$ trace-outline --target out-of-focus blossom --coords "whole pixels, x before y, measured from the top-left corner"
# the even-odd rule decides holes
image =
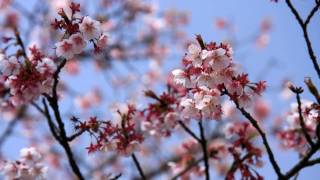
[[[82,22],[79,27],[80,31],[82,32],[83,36],[86,40],[97,39],[99,38],[102,33],[101,29],[101,25],[99,21],[94,20],[88,16],[87,16],[83,18]]]

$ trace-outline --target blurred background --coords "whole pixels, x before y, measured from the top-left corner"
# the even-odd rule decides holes
[[[183,1],[176,0],[132,1],[134,4],[143,3],[150,5],[151,13],[135,15],[135,20],[126,22],[124,12],[117,10],[120,1],[94,1],[79,1],[83,8],[82,14],[109,20],[103,26],[108,32],[113,49],[109,50],[110,56],[84,56],[69,62],[61,75],[62,81],[61,92],[62,96],[61,110],[67,120],[73,115],[77,117],[85,118],[93,115],[102,118],[112,118],[111,110],[123,103],[134,102],[138,108],[144,107],[148,101],[143,95],[144,90],[151,89],[160,94],[166,89],[165,85],[171,71],[182,66],[181,61],[188,44],[193,41],[196,34],[201,34],[205,42],[230,42],[234,50],[234,60],[243,71],[248,73],[251,81],[266,80],[268,86],[263,98],[270,108],[270,112],[264,121],[266,131],[271,133],[275,120],[283,117],[290,108],[290,103],[295,102],[295,98],[283,87],[286,82],[291,81],[296,85],[305,87],[303,81],[305,77],[311,77],[316,85],[319,83],[308,54],[302,31],[294,17],[284,2],[275,3],[268,0],[257,1],[245,0],[227,0],[223,1],[207,0],[197,1],[193,0]],[[50,30],[49,23],[56,17],[55,10],[64,5],[65,1],[33,0],[13,0],[9,3],[4,0],[0,0],[0,19],[2,23],[8,21],[8,14],[12,16],[16,13],[17,23],[22,35],[23,39],[27,45],[38,44],[50,54],[54,54],[54,39],[59,36]],[[51,151],[51,161],[64,155],[56,144],[50,140],[50,133],[45,121],[31,106],[27,120],[16,123],[12,126],[11,134],[1,145],[2,157],[6,159],[17,159],[20,149],[33,143],[45,151]],[[271,134],[269,138],[277,160],[284,171],[292,167],[300,159],[295,151],[282,149],[279,140]],[[148,168],[156,163],[166,159],[172,151],[169,147],[181,143],[181,138],[187,136],[179,134],[173,136],[166,142],[159,140],[165,148],[161,148],[160,152],[154,151],[162,156],[160,160],[141,157],[140,161],[143,167]],[[88,161],[90,165],[94,165],[100,157],[104,157],[103,153],[88,155],[85,149],[90,141],[89,136],[80,139],[73,145],[73,149],[83,161]],[[318,12],[308,27],[316,55],[320,55],[319,45],[320,41],[319,27],[320,17]],[[294,0],[293,2],[302,16],[306,17],[314,5],[310,0]],[[276,179],[275,174],[265,155],[265,163],[263,167],[256,170],[267,179]],[[301,171],[298,179],[314,179],[320,175],[317,167],[311,167]],[[0,116],[1,120],[0,132],[4,132],[13,120],[12,112],[3,112]],[[129,168],[125,168],[127,172],[123,173],[123,178],[133,178],[136,174]],[[134,166],[129,160],[124,158],[125,167]],[[313,99],[308,93],[301,94],[304,99]],[[1,35],[11,34],[6,29],[2,29]],[[223,178],[217,174],[212,173],[213,179]],[[68,123],[69,133],[73,132],[72,124]],[[153,147],[152,143],[145,142],[147,147]],[[167,176],[157,176],[161,180]],[[68,167],[64,163],[61,167]],[[85,164],[81,168],[86,169]],[[212,123],[209,127],[216,125]]]

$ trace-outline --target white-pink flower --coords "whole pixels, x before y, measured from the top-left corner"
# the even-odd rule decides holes
[[[175,69],[177,70],[173,70],[172,73],[174,78],[174,82],[177,84],[179,84],[187,88],[191,87],[191,82],[189,78],[188,78],[186,73],[183,70],[179,69]]]
[[[31,147],[29,148],[24,148],[20,150],[20,156],[23,162],[28,164],[31,163],[35,163],[39,162],[41,158],[41,154],[35,149],[37,148]]]
[[[101,27],[101,25],[99,21],[94,20],[88,16],[87,16],[83,18],[82,22],[79,27],[80,31],[82,32],[83,36],[86,40],[97,39],[101,36],[102,32]]]
[[[6,58],[4,54],[0,54],[0,73],[5,76],[16,75],[19,71],[21,65],[19,63],[16,57],[14,56],[13,56],[8,59]]]
[[[16,161],[6,161],[3,165],[1,169],[1,171],[6,179],[10,180],[14,179],[35,180],[35,179],[40,180],[46,179],[46,175],[48,170],[48,168],[41,163],[40,164],[41,157],[40,153],[34,148],[32,147],[30,148],[25,148],[21,149],[20,154],[20,159]]]
[[[198,118],[199,116],[199,110],[195,107],[195,103],[192,99],[188,98],[185,98],[181,100],[180,105],[180,106],[184,108],[182,111],[182,117],[186,119]]]
[[[196,44],[193,43],[188,46],[188,52],[185,58],[189,61],[191,61],[194,66],[196,67],[200,67],[202,64],[201,51],[201,47],[197,44]]]
[[[52,75],[55,71],[57,67],[56,66],[52,59],[48,58],[44,58],[39,62],[38,63],[36,67],[37,71],[41,73],[42,74],[47,73],[51,73]]]
[[[73,44],[72,49],[73,47],[73,53],[76,54],[80,54],[86,46],[87,43],[86,42],[83,37],[80,33],[78,33],[71,35],[69,38],[69,39],[72,43]]]
[[[166,115],[164,119],[165,125],[166,125],[170,128],[174,128],[176,125],[179,119],[179,114],[176,112],[170,112],[167,114]]]
[[[72,41],[68,39],[65,39],[60,42],[56,43],[56,55],[59,57],[63,57],[67,59],[69,59],[73,57],[75,53],[74,54],[74,49],[73,45],[74,46]]]
[[[1,169],[2,172],[4,176],[8,179],[14,179],[18,176],[19,170],[17,164],[16,164],[12,162],[6,162]]]

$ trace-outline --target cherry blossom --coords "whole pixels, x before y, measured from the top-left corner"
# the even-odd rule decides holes
[[[10,100],[12,104],[16,105],[20,105],[25,104],[37,99],[42,93],[46,93],[50,94],[53,83],[53,75],[56,69],[56,66],[52,59],[46,57],[42,57],[37,50],[32,49],[31,54],[32,54],[31,61],[28,59],[23,62],[19,62],[14,56],[8,59],[2,59],[0,63],[1,68],[0,70],[1,74],[0,76],[5,79],[5,85],[10,91]]]
[[[83,18],[82,22],[79,27],[79,28],[83,35],[84,39],[88,40],[97,39],[101,36],[102,32],[101,30],[101,26],[100,22],[92,19],[91,17],[87,16]]]
[[[69,38],[69,39],[72,43],[72,51],[74,54],[78,54],[81,53],[86,46],[87,43],[86,42],[83,37],[80,33],[78,33],[71,35]]]
[[[4,54],[0,54],[0,70],[1,74],[5,76],[14,75],[18,74],[20,67],[20,65],[16,57],[13,56],[9,58],[6,58]]]
[[[73,57],[75,53],[74,52],[75,48],[72,46],[74,46],[72,41],[68,39],[64,39],[63,41],[56,43],[56,53],[58,57],[63,57],[67,59],[69,59]]]
[[[2,166],[1,171],[4,175],[6,179],[10,180],[11,179],[24,179],[29,180],[33,179],[38,180],[46,179],[46,175],[48,170],[48,167],[47,167],[41,163],[42,157],[40,153],[33,147],[29,147],[31,148],[24,148],[20,150],[20,159],[16,161],[13,162],[9,161],[4,162]]]

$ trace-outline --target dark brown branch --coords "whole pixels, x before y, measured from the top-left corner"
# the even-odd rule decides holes
[[[112,178],[109,179],[111,180],[115,180],[119,179],[122,175],[121,173]]]
[[[235,100],[233,100],[237,108],[242,114],[242,115],[248,119],[252,125],[258,132],[262,139],[264,145],[266,149],[268,156],[273,168],[275,171],[279,179],[283,179],[283,174],[282,174],[279,166],[275,159],[273,152],[269,144],[265,133],[260,127],[257,120],[256,120],[252,117],[250,113],[247,112],[244,108],[240,107],[238,102]],[[231,97],[229,93],[227,92],[224,93]]]
[[[15,26],[13,29],[16,40],[16,44],[20,46],[21,48],[20,54],[21,52],[22,54],[22,56],[26,59],[24,60],[28,60],[27,53],[26,55],[26,50],[23,42],[20,36],[20,34],[17,28]]]
[[[306,19],[305,23],[303,24],[306,26],[308,26],[309,23],[312,18],[319,9],[320,3],[316,2],[315,1],[316,5],[315,6],[311,11]]]
[[[168,162],[176,162],[180,160],[183,155],[177,156],[179,155],[172,155],[171,157],[161,163],[158,167],[154,169],[149,171],[150,172],[145,173],[146,178],[148,179],[152,179],[157,176],[163,173],[168,171],[171,168],[168,166]],[[218,138],[222,136],[223,136],[219,131],[219,124],[215,129],[210,132],[212,132],[209,138],[210,140],[210,141]],[[190,153],[189,151],[188,153],[197,154],[200,150],[201,148],[198,146],[194,146],[195,149],[191,149]],[[140,179],[137,177],[132,178],[135,180],[136,180]]]
[[[45,115],[45,111],[37,104],[35,102],[31,102],[31,105],[41,113],[41,114]]]
[[[197,165],[202,161],[204,160],[204,157],[201,158],[189,164],[188,165],[185,169],[181,171],[173,177],[172,176],[171,180],[175,180],[182,176],[187,172],[193,168],[193,167]]]
[[[63,59],[61,63],[59,64],[57,69],[54,75],[54,81],[52,91],[52,97],[47,97],[48,103],[49,101],[50,106],[54,113],[55,118],[58,125],[59,131],[59,136],[61,140],[59,143],[64,149],[67,155],[69,162],[70,165],[74,173],[78,178],[80,180],[84,180],[84,178],[81,172],[79,167],[74,158],[72,151],[68,142],[68,137],[67,137],[65,129],[63,119],[62,121],[61,115],[59,109],[57,92],[57,88],[59,80],[59,73],[66,63],[66,59]]]
[[[178,122],[185,131],[191,136],[200,144],[201,144],[201,139],[198,137],[197,136],[194,132],[185,125],[183,121],[179,120]]]
[[[137,158],[133,152],[131,156],[135,164],[135,165],[137,168],[141,177],[141,179],[146,180],[146,178],[143,171],[141,166]]]
[[[137,158],[133,152],[131,155],[131,156],[133,160],[135,165],[137,168],[139,173],[142,180],[146,180],[146,178],[142,168]],[[126,117],[128,116],[122,116],[121,125],[123,133],[125,137],[125,138],[127,144],[129,143],[128,140],[129,139],[128,134],[127,135],[125,124],[126,126],[126,119],[127,121]]]
[[[309,55],[319,79],[320,79],[320,69],[319,65],[317,61],[317,57],[315,55],[309,35],[307,30],[307,26],[309,23],[312,17],[316,10],[312,10],[309,16],[310,16],[310,18],[309,20],[307,19],[306,23],[304,23],[298,12],[292,4],[290,0],[286,0],[286,3],[295,17],[303,31],[304,38],[306,42]],[[318,2],[317,5],[318,7]]]
[[[201,139],[201,144],[204,157],[205,171],[206,176],[206,180],[209,180],[210,179],[210,175],[209,171],[210,173],[209,164],[209,159],[207,147],[207,141],[205,137],[205,134],[202,122],[202,120],[200,120],[198,124],[199,124],[200,133]]]
[[[53,99],[57,99],[58,100],[57,92],[57,88],[59,81],[59,75],[62,69],[65,65],[67,61],[66,59],[63,59],[61,63],[58,65],[57,69],[54,74],[54,82],[52,90],[52,97]]]
[[[201,35],[197,34],[199,35],[196,35],[196,39],[198,42],[202,50],[206,49],[206,47]]]
[[[302,169],[309,165],[308,162],[311,157],[319,150],[320,146],[320,141],[318,141],[315,145],[315,146],[311,148],[309,152],[298,162],[295,166],[286,173],[284,177],[287,179],[291,178],[292,177],[296,174]]]
[[[227,175],[226,178],[228,175],[229,174],[236,171],[239,165],[240,164],[244,162],[244,161],[252,156],[253,155],[249,153],[247,154],[240,159],[239,160],[235,160],[232,164],[230,168],[226,174]]]
[[[312,165],[320,164],[320,158],[315,158],[317,159],[309,160],[305,165],[305,167],[314,166]]]
[[[87,131],[85,130],[83,130],[83,129],[79,131],[68,137],[67,136],[68,141],[72,141],[76,138],[81,135],[85,132]]]
[[[48,107],[48,106],[45,99],[43,97],[42,101],[44,108],[44,114],[46,118],[51,132],[55,139],[60,143],[61,143],[61,140],[58,134],[59,134],[59,132],[57,128],[57,127],[52,120]]]
[[[307,141],[310,145],[312,147],[314,146],[314,142],[313,142],[311,137],[308,133],[306,127],[302,113],[301,104],[301,100],[299,92],[296,92],[296,98],[298,105],[299,120],[302,131]]]

